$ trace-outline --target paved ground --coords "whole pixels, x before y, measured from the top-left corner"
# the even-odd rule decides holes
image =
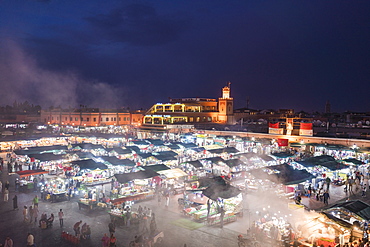
[[[64,227],[60,228],[57,217],[53,226],[54,227],[43,230],[36,225],[23,223],[22,209],[24,205],[30,206],[32,199],[36,193],[19,193],[14,191],[14,183],[16,175],[9,176],[5,168],[0,177],[2,183],[9,179],[10,185],[10,191],[9,202],[4,202],[0,197],[0,243],[4,243],[6,236],[10,236],[14,242],[14,247],[22,246],[26,246],[27,233],[30,232],[34,235],[37,246],[41,247],[58,246],[65,247],[74,245],[61,239],[61,235],[62,231],[73,232],[72,227],[74,223],[80,220],[90,225],[92,230],[91,239],[81,242],[80,246],[101,246],[100,240],[104,233],[108,233],[108,225],[110,218],[106,211],[96,211],[90,212],[78,209],[77,199],[58,203],[40,202],[39,207],[40,214],[46,212],[49,216],[51,212],[57,216],[57,213],[61,207],[65,213]],[[259,214],[270,211],[278,211],[286,217],[290,217],[287,208],[288,201],[284,199],[279,199],[272,193],[257,194],[245,195],[245,205],[244,216],[235,222],[225,225],[224,229],[214,226],[202,226],[194,230],[190,230],[174,224],[176,220],[183,218],[178,208],[176,197],[171,198],[170,208],[166,209],[163,205],[159,205],[155,200],[142,202],[140,204],[151,208],[156,215],[158,229],[164,232],[164,240],[163,247],[183,247],[185,243],[189,247],[237,246],[237,235],[241,233],[245,234],[251,222],[257,218]],[[119,247],[128,246],[129,241],[133,239],[139,232],[137,226],[133,226],[130,228],[119,226],[116,232]],[[330,190],[330,205],[339,200],[344,200],[348,198],[342,187],[338,187],[332,186]],[[324,206],[322,202],[319,202],[314,199],[303,198],[302,203],[312,209],[319,209]],[[13,211],[12,200],[14,194],[18,194],[18,201],[19,211]],[[350,199],[361,199],[366,202],[369,202],[369,196],[364,198],[358,195],[350,195]]]

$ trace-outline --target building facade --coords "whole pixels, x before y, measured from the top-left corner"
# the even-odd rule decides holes
[[[53,124],[75,126],[84,126],[88,127],[101,126],[108,126],[131,125],[141,125],[143,114],[139,112],[130,113],[130,112],[126,110],[116,109],[110,109],[88,108],[82,108],[78,109],[64,109],[42,110],[41,113],[41,121],[47,124]]]
[[[143,127],[156,127],[161,128],[167,125],[194,124],[209,123],[217,123],[232,124],[234,120],[233,115],[233,98],[230,97],[230,84],[222,89],[222,97],[217,100],[210,98],[190,98],[170,99],[170,102],[166,103],[158,103],[154,105],[148,110],[143,119]]]

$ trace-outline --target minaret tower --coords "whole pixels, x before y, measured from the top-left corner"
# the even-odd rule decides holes
[[[218,103],[218,108],[219,114],[218,118],[219,122],[230,124],[233,124],[234,120],[233,107],[233,98],[230,97],[230,82],[228,82],[226,86],[222,88],[222,98],[219,98]]]

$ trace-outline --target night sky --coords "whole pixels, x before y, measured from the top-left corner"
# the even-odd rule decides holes
[[[77,107],[82,104],[92,107],[114,107],[147,108],[157,102],[166,103],[169,97],[204,97],[217,98],[221,96],[221,88],[231,81],[231,93],[237,108],[246,106],[247,97],[251,109],[269,109],[292,108],[296,110],[315,111],[323,112],[326,101],[330,101],[333,112],[353,111],[370,111],[370,1],[310,0],[306,1],[224,0],[149,1],[49,0],[2,0],[0,4],[0,105],[11,104],[16,100],[49,106]]]

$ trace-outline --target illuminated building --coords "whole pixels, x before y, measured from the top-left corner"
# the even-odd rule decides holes
[[[170,99],[170,103],[158,103],[152,106],[147,112],[143,120],[143,128],[170,128],[174,125],[185,124],[193,125],[194,124],[211,123],[232,124],[234,120],[233,115],[233,98],[230,97],[230,83],[222,89],[222,97],[217,100],[210,98],[190,98]]]

